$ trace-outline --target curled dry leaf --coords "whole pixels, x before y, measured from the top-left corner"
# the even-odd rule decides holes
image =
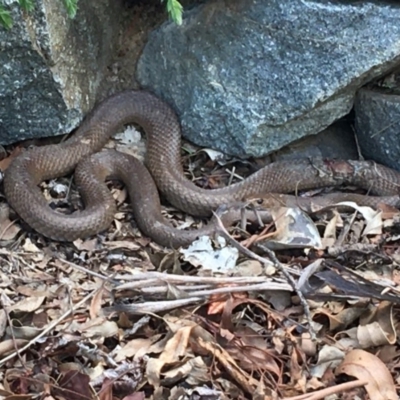
[[[178,329],[174,334],[167,342],[164,350],[160,355],[158,359],[152,358],[148,361],[146,368],[146,373],[149,381],[154,387],[158,387],[160,384],[160,379],[161,371],[165,365],[169,364],[173,364],[179,361],[181,357],[183,357],[186,355],[190,337],[193,327],[189,326]]]
[[[143,356],[147,354],[149,349],[151,345],[157,341],[160,337],[159,335],[155,335],[149,338],[141,338],[133,339],[124,346],[119,349],[116,354],[114,358],[116,362],[118,362],[130,357],[134,357],[134,359],[138,359]]]
[[[187,382],[194,386],[203,383],[208,370],[207,366],[201,357],[198,357],[184,360],[180,363],[178,363],[176,367],[169,370],[164,374],[163,379],[164,384],[172,385],[177,383],[183,379]]]
[[[318,355],[318,360],[316,365],[312,367],[311,372],[313,377],[321,378],[325,374],[328,369],[332,369],[339,365],[340,361],[344,358],[344,352],[338,348],[334,346],[324,345]]]
[[[42,296],[37,296],[39,297],[32,297],[26,298],[8,308],[8,311],[23,312],[32,312],[37,310],[43,303],[46,297]]]
[[[364,326],[359,326],[357,333],[357,337],[361,347],[364,348],[368,348],[382,345],[383,344],[391,344],[390,336],[395,337],[395,333],[392,329],[391,332],[386,332],[381,325],[377,322],[373,322],[369,324]]]
[[[388,301],[382,301],[371,316],[369,321],[360,321],[363,323],[358,327],[357,337],[362,348],[366,348],[396,343],[397,337],[393,319],[393,304]]]
[[[347,354],[336,370],[336,374],[346,374],[368,382],[365,387],[371,399],[378,400],[398,400],[395,387],[392,376],[384,363],[376,356],[363,350],[353,350]]]
[[[28,343],[28,341],[23,339],[18,339],[14,340],[12,339],[8,339],[1,342],[0,343],[0,356],[4,356],[15,351],[17,347],[17,349],[21,348]]]
[[[16,338],[29,340],[34,338],[40,334],[43,330],[44,329],[40,329],[33,326],[19,326],[19,321],[13,321],[13,327],[8,327],[6,330],[7,333],[11,335],[11,334]]]

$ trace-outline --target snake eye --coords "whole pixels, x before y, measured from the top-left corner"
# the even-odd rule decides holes
[[[263,200],[264,199],[260,198],[256,200],[256,203],[260,205],[263,204]]]

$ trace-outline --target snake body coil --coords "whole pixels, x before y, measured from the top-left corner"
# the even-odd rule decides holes
[[[181,136],[179,123],[173,110],[165,103],[150,93],[139,91],[126,91],[106,99],[87,117],[81,126],[71,138],[60,144],[34,148],[23,153],[14,160],[6,171],[4,179],[4,190],[9,204],[33,229],[52,239],[70,241],[92,235],[107,228],[111,223],[116,210],[114,201],[104,182],[107,177],[120,179],[127,185],[135,218],[140,229],[159,244],[175,247],[187,244],[200,235],[212,233],[215,228],[212,223],[198,230],[188,231],[173,228],[162,216],[157,188],[173,206],[192,215],[207,217],[222,204],[229,204],[255,197],[267,196],[271,193],[288,193],[296,190],[339,185],[344,183],[360,186],[379,196],[393,196],[384,199],[367,196],[344,194],[335,200],[354,200],[365,205],[375,206],[380,201],[397,205],[400,180],[400,174],[388,168],[367,162],[353,161],[300,160],[295,162],[286,161],[274,163],[260,170],[241,182],[222,189],[209,190],[201,189],[185,178],[181,164]],[[38,186],[41,181],[62,176],[72,172],[76,168],[75,179],[85,204],[85,210],[69,215],[60,214],[50,209]],[[136,122],[146,131],[147,138],[146,167],[133,157],[111,150],[99,153],[112,135],[124,124]],[[271,195],[271,205],[296,205],[300,200],[289,196]],[[326,203],[326,199],[314,200]]]

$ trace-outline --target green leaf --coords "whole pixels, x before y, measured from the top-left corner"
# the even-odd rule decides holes
[[[9,11],[5,9],[1,4],[0,7],[0,24],[4,26],[5,28],[10,29],[11,29],[13,23],[11,15]]]
[[[29,12],[33,10],[34,8],[34,4],[32,0],[18,0],[19,3],[21,7],[25,10]]]
[[[182,23],[182,18],[183,8],[179,1],[177,0],[167,0],[167,10],[171,18],[177,25],[181,25]]]
[[[76,15],[77,11],[77,6],[78,0],[63,0],[69,17],[73,19]]]

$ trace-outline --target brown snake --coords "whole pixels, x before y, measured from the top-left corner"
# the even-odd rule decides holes
[[[215,227],[213,223],[196,230],[180,230],[171,226],[161,213],[160,202],[157,188],[173,206],[194,216],[209,217],[218,207],[258,197],[265,197],[271,205],[288,205],[299,204],[307,208],[311,201],[289,196],[275,195],[271,193],[288,193],[299,190],[344,184],[356,185],[365,189],[371,194],[388,197],[376,197],[353,194],[339,194],[312,199],[314,203],[327,204],[333,201],[352,200],[360,204],[374,206],[381,202],[397,206],[400,181],[400,173],[374,163],[361,161],[303,160],[277,162],[263,168],[239,183],[220,189],[209,190],[199,188],[185,177],[181,164],[181,142],[180,125],[174,112],[167,104],[149,93],[140,91],[126,91],[106,99],[90,114],[72,137],[59,144],[33,148],[15,158],[5,173],[4,182],[5,195],[10,205],[32,228],[46,236],[56,240],[69,241],[90,236],[104,230],[112,223],[116,208],[114,200],[104,181],[107,177],[122,180],[128,189],[135,219],[141,231],[161,245],[176,247],[188,244],[201,235],[214,233]],[[51,210],[38,185],[41,181],[62,176],[72,172],[76,167],[75,180],[85,205],[85,210],[66,215]],[[147,135],[146,167],[133,157],[111,150],[100,152],[111,136],[125,123],[139,123]],[[229,224],[234,219],[230,215],[224,222]]]

